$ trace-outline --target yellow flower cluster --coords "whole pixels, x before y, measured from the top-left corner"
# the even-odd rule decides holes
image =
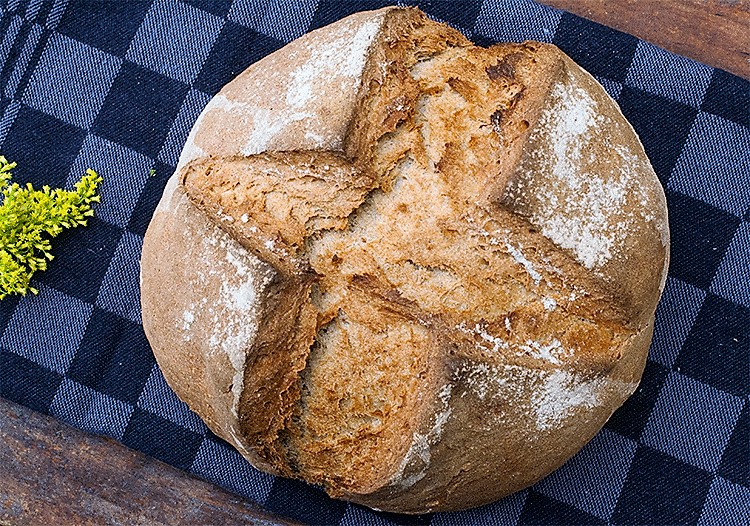
[[[87,217],[93,216],[92,204],[101,200],[96,189],[103,179],[89,168],[71,192],[46,186],[36,191],[29,182],[24,186],[9,182],[12,176],[11,171],[17,165],[0,156],[0,189],[2,201],[0,208],[0,300],[11,294],[25,295],[29,291],[36,294],[37,290],[30,286],[30,280],[35,271],[46,269],[48,261],[53,259],[51,252],[51,240],[65,229],[87,224]]]

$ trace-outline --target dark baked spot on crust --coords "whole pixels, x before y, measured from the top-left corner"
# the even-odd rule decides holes
[[[510,61],[502,60],[496,64],[487,68],[486,70],[488,77],[492,80],[497,80],[501,78],[513,79],[515,75],[515,70],[513,65]]]

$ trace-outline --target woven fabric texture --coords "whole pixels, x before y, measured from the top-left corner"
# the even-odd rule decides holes
[[[0,4],[0,154],[18,163],[14,181],[69,188],[90,166],[103,175],[102,200],[89,226],[66,232],[52,243],[56,259],[33,281],[39,295],[0,301],[0,395],[92,432],[104,434],[264,505],[267,509],[312,524],[429,524],[435,526],[482,524],[750,524],[750,82],[668,52],[630,36],[529,0],[415,1],[433,18],[451,23],[479,44],[530,39],[553,42],[596,77],[618,103],[639,134],[667,194],[672,236],[672,261],[647,367],[640,387],[591,442],[567,464],[531,488],[476,510],[409,517],[377,512],[328,498],[316,487],[259,473],[213,433],[168,389],[142,330],[139,301],[139,259],[144,232],[193,122],[210,98],[242,69],[300,35],[356,11],[381,7],[381,1],[155,0],[151,1],[13,0]]]

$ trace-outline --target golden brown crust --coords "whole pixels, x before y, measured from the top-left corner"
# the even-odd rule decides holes
[[[266,290],[264,314],[258,322],[258,333],[246,352],[243,389],[238,402],[239,429],[249,448],[271,465],[280,473],[290,476],[295,473],[289,468],[280,435],[289,425],[292,412],[300,396],[299,375],[304,368],[317,331],[317,314],[308,301],[312,282],[311,277],[305,276],[301,278],[276,282]]]
[[[430,21],[418,10],[398,8],[356,15],[301,39],[243,73],[211,102],[190,135],[174,183],[180,206],[166,197],[146,235],[143,263],[144,326],[169,383],[219,434],[233,442],[256,467],[323,485],[330,494],[372,506],[407,513],[456,509],[488,502],[535,482],[576,452],[634,390],[643,368],[668,257],[665,198],[637,137],[601,87],[553,46],[535,43],[474,47],[457,31]],[[220,296],[212,308],[221,313],[248,315],[242,328],[228,317],[221,334],[201,321],[176,331],[196,315],[179,311],[202,294]],[[235,281],[204,283],[189,262],[205,256],[197,267],[236,274]],[[329,69],[325,47],[352,51],[348,63]],[[204,236],[222,250],[201,254],[189,246]],[[168,288],[174,308],[156,312]],[[186,335],[195,340],[176,355],[173,347]],[[185,281],[200,282],[191,296],[183,299]],[[260,78],[270,63],[276,69],[270,80]],[[325,98],[336,85],[344,86],[332,101]],[[186,241],[175,241],[188,218]],[[237,261],[239,248],[246,252],[244,264]]]
[[[209,217],[218,218],[221,227],[260,258],[287,274],[303,272],[308,268],[304,260],[305,240],[320,231],[331,229],[340,230],[347,226],[347,217],[364,201],[365,195],[375,186],[372,178],[360,173],[350,161],[337,152],[293,151],[289,152],[272,152],[243,157],[203,158],[191,162],[180,171],[181,182],[197,207]]]

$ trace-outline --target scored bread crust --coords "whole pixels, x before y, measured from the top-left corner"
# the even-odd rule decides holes
[[[654,313],[666,276],[669,238],[664,194],[633,130],[598,83],[553,46],[531,43],[475,48],[457,31],[430,21],[415,9],[390,8],[357,14],[305,36],[248,68],[208,103],[193,129],[144,239],[141,279],[144,328],[168,384],[210,427],[260,469],[322,485],[330,494],[377,508],[408,513],[459,509],[486,503],[527,486],[554,470],[588,441],[638,385],[651,337]],[[374,384],[385,400],[372,401]],[[358,380],[361,370],[379,373]]]

